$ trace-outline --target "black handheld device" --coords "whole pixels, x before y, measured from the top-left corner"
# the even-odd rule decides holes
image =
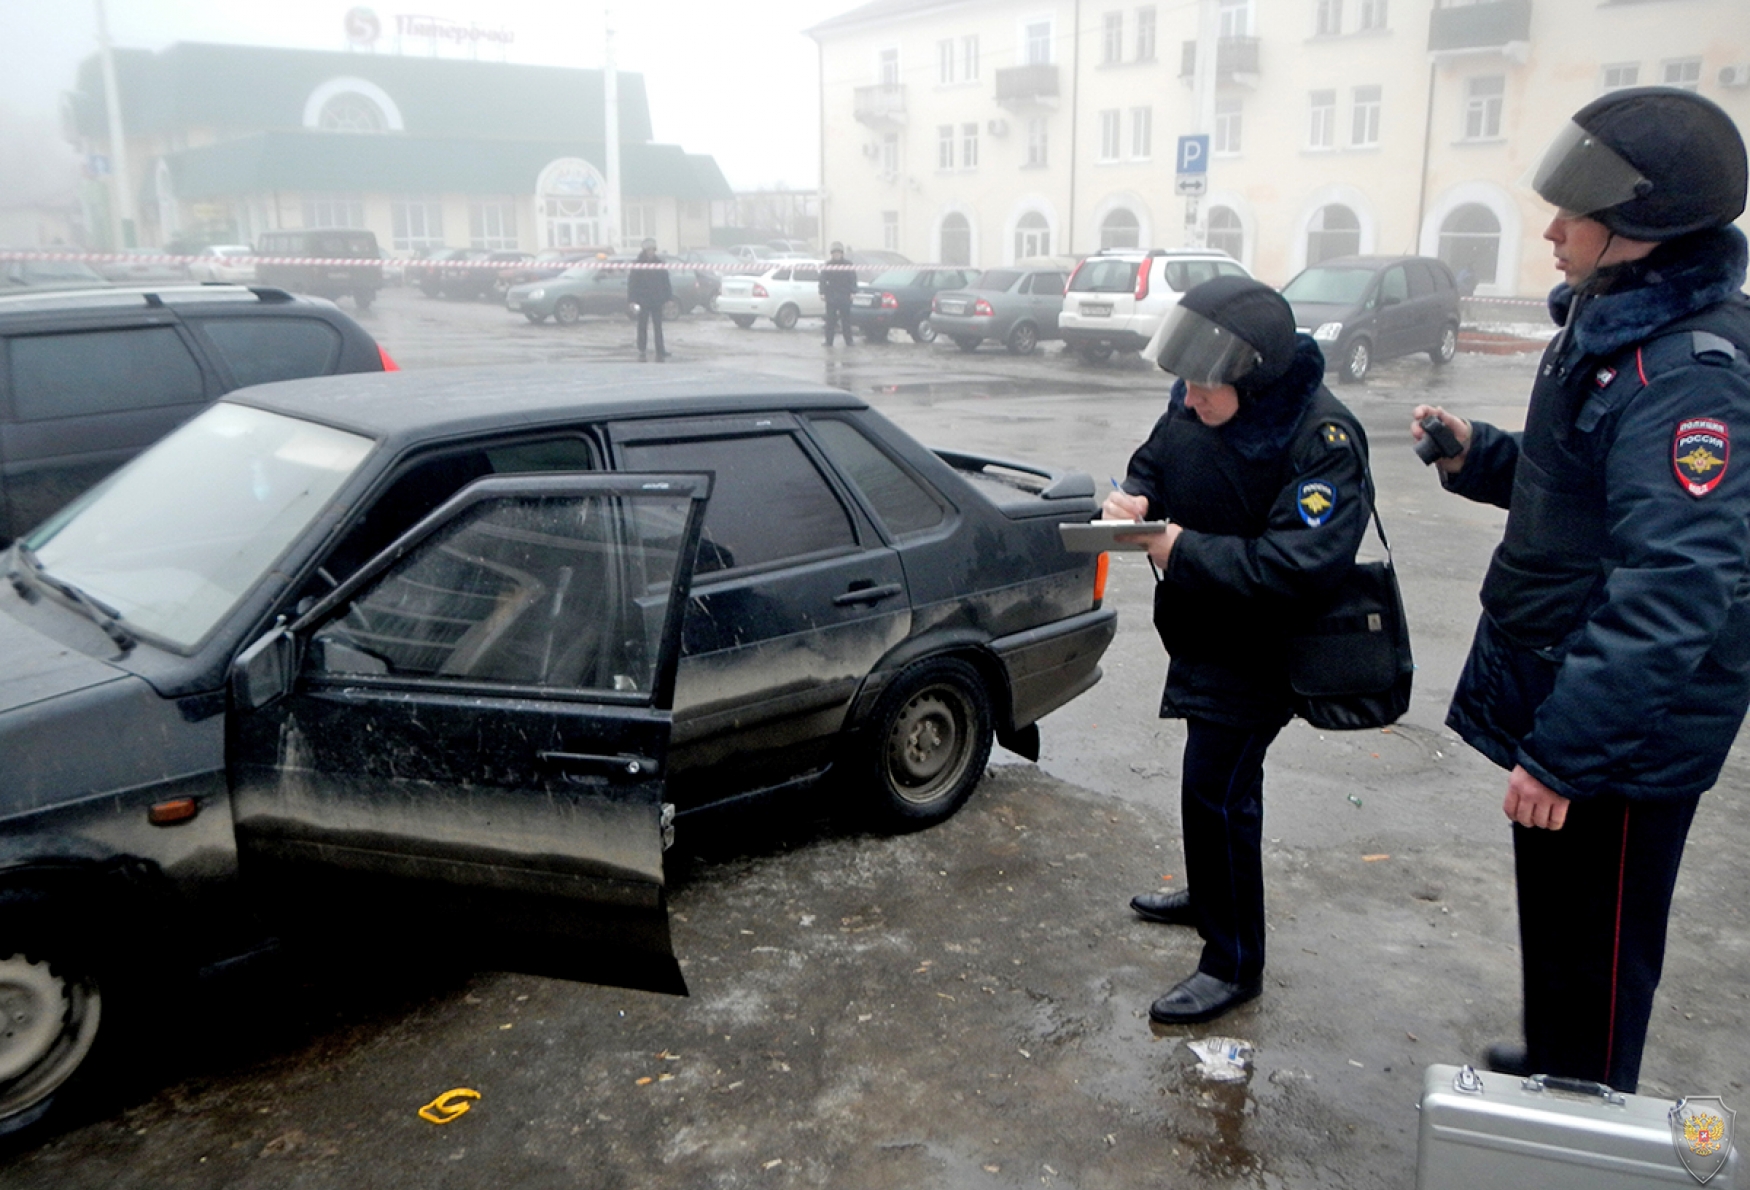
[[[1438,415],[1431,413],[1418,422],[1425,435],[1414,444],[1415,451],[1425,464],[1431,464],[1440,459],[1454,457],[1462,453],[1464,448],[1454,433]]]

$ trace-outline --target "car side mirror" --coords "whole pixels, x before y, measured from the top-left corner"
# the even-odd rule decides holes
[[[233,703],[238,709],[253,710],[267,706],[290,693],[296,673],[297,661],[297,639],[283,624],[276,626],[244,650],[233,663],[230,676]]]

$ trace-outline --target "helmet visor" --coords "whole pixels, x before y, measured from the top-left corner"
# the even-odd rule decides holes
[[[1262,360],[1258,350],[1234,333],[1197,313],[1179,305],[1170,310],[1143,353],[1165,370],[1189,383],[1201,386],[1231,385],[1251,371]]]
[[[1560,209],[1575,215],[1588,215],[1622,204],[1646,193],[1650,184],[1637,169],[1594,135],[1570,120],[1552,142],[1529,177],[1531,187],[1544,199]]]

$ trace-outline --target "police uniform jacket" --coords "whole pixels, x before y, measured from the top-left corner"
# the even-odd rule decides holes
[[[666,267],[634,267],[628,280],[628,299],[634,304],[659,311],[673,296],[672,283]],[[660,264],[660,258],[653,254],[642,254],[637,258],[640,266]]]
[[[1244,396],[1239,414],[1221,427],[1207,427],[1184,405],[1184,383],[1175,383],[1168,410],[1130,460],[1124,490],[1148,497],[1150,519],[1169,518],[1183,527],[1155,593],[1155,624],[1170,657],[1162,716],[1202,718],[1238,726],[1286,723],[1291,711],[1284,646],[1289,630],[1318,610],[1352,564],[1368,522],[1365,439],[1352,414],[1323,386],[1324,357],[1309,336],[1299,335],[1294,362],[1284,377],[1261,393]]]
[[[1670,241],[1643,260],[1602,271],[1579,295],[1563,284],[1551,296],[1551,312],[1565,328],[1546,350],[1521,435],[1476,422],[1465,466],[1444,481],[1452,491],[1508,509],[1508,525],[1481,588],[1483,614],[1446,722],[1501,767],[1519,765],[1563,797],[1582,798],[1607,791],[1631,798],[1696,796],[1714,783],[1750,701],[1750,465],[1732,446],[1750,439],[1750,303],[1739,291],[1745,279],[1746,239],[1729,227]]]
[[[858,287],[858,276],[855,265],[847,261],[829,261],[820,268],[818,287],[820,295],[829,302],[847,302]]]

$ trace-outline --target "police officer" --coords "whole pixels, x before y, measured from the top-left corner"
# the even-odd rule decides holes
[[[655,240],[646,238],[642,243],[642,248],[628,282],[628,298],[637,308],[636,342],[640,360],[646,360],[647,330],[653,329],[656,358],[659,363],[667,359],[663,333],[663,309],[673,296],[672,285],[668,270],[661,263]]]
[[[1196,971],[1152,1004],[1150,1018],[1165,1025],[1209,1020],[1260,994],[1263,965],[1265,909],[1261,857],[1263,765],[1266,749],[1292,714],[1284,646],[1287,627],[1319,602],[1351,565],[1368,521],[1365,440],[1355,418],[1325,389],[1323,353],[1309,336],[1297,334],[1291,308],[1274,290],[1248,278],[1222,277],[1189,290],[1144,352],[1176,376],[1167,410],[1130,461],[1125,483],[1103,503],[1105,519],[1170,519],[1165,532],[1142,539],[1158,572],[1153,620],[1170,658],[1160,715],[1188,720],[1182,771],[1182,826],[1188,887],[1137,896],[1130,904],[1147,921],[1196,926],[1204,943]]]
[[[819,292],[825,302],[825,345],[831,347],[834,341],[835,322],[846,345],[851,345],[850,313],[851,297],[859,284],[855,267],[845,257],[845,250],[840,242],[831,243],[829,261],[820,269]]]
[[[1746,238],[1729,224],[1745,209],[1746,146],[1729,117],[1710,101],[1680,89],[1640,88],[1613,92],[1581,108],[1541,160],[1533,185],[1557,210],[1545,233],[1565,280],[1552,291],[1549,308],[1562,329],[1545,352],[1520,434],[1421,405],[1414,417],[1438,414],[1463,451],[1438,463],[1446,489],[1509,510],[1505,534],[1481,587],[1483,613],[1446,722],[1509,774],[1504,803],[1514,840],[1523,970],[1525,1045],[1491,1045],[1485,1060],[1503,1073],[1549,1073],[1635,1090],[1679,863],[1699,796],[1714,783],[1750,702],[1750,469],[1730,446],[1750,431],[1750,304],[1740,291],[1746,276]]]

